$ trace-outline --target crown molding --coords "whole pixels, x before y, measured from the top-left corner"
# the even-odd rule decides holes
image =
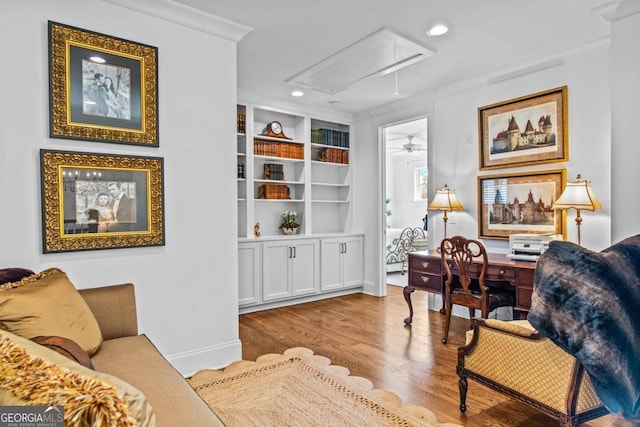
[[[610,0],[590,10],[599,16],[608,23],[615,22],[640,13],[640,2],[636,1],[622,0]]]
[[[253,30],[251,28],[219,17],[182,4],[172,0],[102,0],[102,1],[152,16],[187,27],[229,40],[237,43],[248,33]]]

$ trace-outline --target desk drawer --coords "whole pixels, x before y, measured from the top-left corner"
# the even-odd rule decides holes
[[[439,274],[432,274],[413,270],[410,274],[409,279],[409,286],[422,289],[427,289],[432,290],[438,292],[442,292],[442,276]]]
[[[409,269],[418,272],[431,273],[439,275],[442,275],[441,259],[435,258],[426,258],[410,257],[410,262]]]
[[[516,269],[507,267],[488,266],[486,275],[485,280],[490,281],[500,281],[505,280],[512,281],[516,279]]]

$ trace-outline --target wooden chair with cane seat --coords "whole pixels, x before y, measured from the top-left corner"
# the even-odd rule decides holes
[[[440,247],[442,262],[446,275],[444,299],[445,299],[445,328],[442,343],[447,342],[453,304],[468,307],[470,319],[475,318],[475,310],[481,310],[481,318],[486,319],[490,312],[499,307],[512,307],[514,303],[513,290],[509,289],[509,284],[502,288],[496,286],[488,286],[486,279],[488,267],[488,258],[486,250],[482,243],[476,240],[468,239],[462,236],[454,236],[442,240]],[[497,283],[490,283],[494,285],[500,285]],[[503,280],[502,285],[506,284]]]

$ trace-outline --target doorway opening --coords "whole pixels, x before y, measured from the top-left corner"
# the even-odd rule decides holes
[[[416,240],[426,243],[427,233],[427,213],[429,180],[427,128],[426,116],[388,125],[382,128],[383,159],[382,198],[384,202],[383,240],[385,247],[383,265],[387,285],[406,286],[408,277],[407,251],[414,248],[410,245]]]

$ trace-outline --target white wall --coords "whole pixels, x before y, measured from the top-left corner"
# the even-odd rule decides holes
[[[390,207],[392,214],[388,219],[388,224],[393,228],[420,227],[424,226],[422,220],[426,213],[427,201],[418,201],[414,200],[414,194],[415,168],[426,167],[426,157],[417,152],[407,156],[406,153],[387,155],[387,171],[386,175],[387,183],[387,196],[391,198]]]
[[[0,45],[3,55],[0,79],[3,83],[3,95],[0,102],[0,194],[2,202],[0,228],[0,267],[23,267],[39,271],[55,265],[65,271],[78,288],[130,282],[136,285],[140,329],[181,372],[188,374],[205,367],[220,367],[240,358],[241,348],[238,335],[236,218],[235,153],[236,42],[97,0],[31,0],[27,2],[0,2]],[[47,20],[54,21],[158,47],[158,67],[160,148],[155,148],[49,138]],[[159,247],[118,249],[43,255],[41,247],[41,224],[39,151],[45,149],[164,157],[166,245]]]
[[[446,184],[453,188],[464,207],[464,212],[455,212],[455,221],[447,226],[447,235],[459,234],[472,237],[478,237],[477,216],[477,176],[501,173],[539,171],[566,168],[568,176],[573,179],[579,172],[584,178],[592,180],[593,191],[602,204],[602,210],[595,212],[583,212],[582,245],[593,250],[605,249],[611,242],[611,139],[609,134],[611,127],[611,105],[610,58],[608,44],[586,47],[583,52],[572,52],[552,67],[500,81],[499,76],[481,76],[473,81],[463,82],[404,100],[358,117],[356,123],[358,134],[374,135],[379,127],[411,117],[427,115],[430,125],[428,131],[429,147],[430,193]],[[477,111],[478,107],[557,87],[568,85],[569,137],[569,149],[570,157],[568,162],[479,172]],[[429,216],[429,247],[434,249],[443,237],[442,213],[434,213]],[[371,270],[380,266],[378,260],[382,253],[376,248],[367,247],[368,251],[365,256],[367,278],[374,280],[381,275]],[[508,242],[501,240],[484,240],[489,252],[508,252]],[[575,211],[570,211],[567,220],[567,240],[576,241]],[[376,218],[367,218],[366,230],[372,233],[382,233]],[[374,193],[377,180],[371,179],[365,184],[367,192]],[[359,168],[373,169],[378,159],[370,159],[370,163]],[[370,137],[366,142],[372,144],[370,152],[376,152],[376,140]],[[370,287],[383,292],[381,279]],[[368,201],[366,209],[373,209],[374,201]]]
[[[637,132],[638,126],[638,115],[640,108],[640,51],[637,47],[637,41],[640,36],[640,15],[637,10],[639,6],[637,2],[622,2],[617,19],[611,25],[612,51],[612,71],[611,75],[612,93],[612,124],[611,128],[612,148],[612,180],[611,184],[612,204],[612,241],[616,242],[632,235],[640,233],[639,215],[640,209],[640,201],[638,185],[640,181],[640,169],[637,164],[640,157],[640,139]],[[636,13],[628,16],[626,11],[632,7]]]

